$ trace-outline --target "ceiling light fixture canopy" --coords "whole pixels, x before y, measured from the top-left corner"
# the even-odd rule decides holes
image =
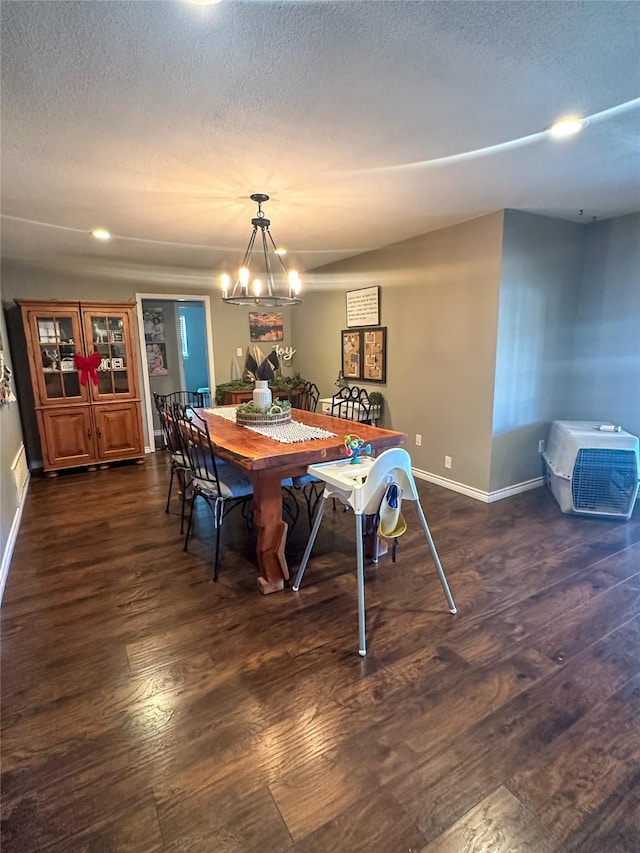
[[[569,116],[553,123],[549,129],[553,137],[558,138],[563,138],[579,132],[586,124],[585,120],[576,116]]]
[[[111,235],[109,231],[101,227],[94,229],[91,233],[94,238],[100,240],[106,241],[111,239]]]
[[[223,302],[236,305],[261,305],[271,307],[300,303],[301,280],[295,270],[287,271],[269,229],[270,220],[266,218],[261,205],[270,198],[265,193],[253,193],[250,198],[259,205],[256,215],[251,221],[253,228],[238,276],[231,290],[231,277],[224,272],[220,277]],[[253,249],[258,231],[261,231],[262,253],[260,278],[256,278],[250,283],[252,274],[250,266]],[[276,257],[283,273],[283,281],[277,286],[272,267],[270,251]]]

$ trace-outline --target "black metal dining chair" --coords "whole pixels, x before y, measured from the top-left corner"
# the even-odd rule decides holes
[[[163,395],[167,406],[171,409],[176,404],[183,406],[195,408],[203,408],[209,405],[210,400],[209,395],[205,392],[200,391],[180,390]]]
[[[159,420],[162,436],[162,443],[164,451],[168,454],[170,461],[170,476],[165,511],[169,512],[174,479],[177,475],[180,484],[181,504],[181,535],[183,532],[185,497],[187,485],[186,481],[188,468],[177,433],[176,426],[173,417],[173,408],[167,404],[167,395],[163,395],[153,392],[154,403]]]
[[[307,473],[293,478],[293,488],[302,492],[306,504],[308,520],[311,527],[315,509],[321,495],[317,489],[317,485],[320,481],[312,475]],[[316,411],[320,393],[318,387],[313,382],[306,382],[298,391],[292,401],[292,408],[312,412]]]
[[[250,517],[248,506],[253,494],[253,486],[249,478],[239,469],[232,465],[226,464],[219,466],[216,458],[214,445],[211,439],[207,423],[189,408],[177,406],[174,409],[174,418],[182,452],[189,475],[190,509],[183,550],[187,550],[192,529],[195,506],[198,498],[202,498],[212,511],[215,531],[215,556],[213,581],[218,581],[220,562],[220,543],[223,521],[230,512],[237,507],[241,507],[246,520]]]
[[[293,408],[301,410],[314,412],[316,411],[319,398],[319,390],[315,383],[307,382],[302,386],[296,390],[292,397],[291,403]]]
[[[332,416],[348,420],[356,421],[371,424],[371,404],[368,393],[366,389],[355,386],[341,388],[332,398],[331,411]]]
[[[181,453],[186,467],[182,516],[184,520],[186,504],[190,504],[190,509],[184,546],[187,551],[193,519],[194,507],[198,497],[202,497],[213,512],[216,535],[216,545],[214,571],[214,581],[218,579],[220,560],[220,529],[225,516],[239,504],[242,508],[242,514],[248,530],[253,528],[253,514],[249,503],[253,493],[253,484],[242,470],[218,457],[215,451],[215,444],[211,438],[207,422],[196,413],[193,408],[176,403],[173,407],[172,413]],[[299,516],[299,506],[291,490],[293,483],[291,478],[284,478],[281,483],[283,491],[283,512],[290,520],[290,531],[294,528]]]

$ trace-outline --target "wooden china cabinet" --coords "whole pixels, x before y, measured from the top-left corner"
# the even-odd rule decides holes
[[[91,470],[107,467],[109,462],[127,459],[143,460],[144,450],[134,330],[134,303],[75,302],[18,300],[22,314],[45,472],[54,477],[59,469],[86,466]],[[87,367],[87,357],[95,353],[92,368]]]

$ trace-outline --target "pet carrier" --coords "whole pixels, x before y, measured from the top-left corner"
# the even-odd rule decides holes
[[[563,512],[628,519],[632,512],[638,491],[640,476],[639,443],[638,438],[612,425],[589,422],[567,421],[553,421],[543,457],[546,465],[547,483]]]

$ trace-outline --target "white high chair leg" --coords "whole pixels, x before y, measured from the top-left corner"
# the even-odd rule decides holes
[[[322,498],[317,510],[313,527],[293,586],[294,591],[299,591],[301,581],[309,559],[320,526],[328,498]]]
[[[356,538],[357,560],[357,583],[358,605],[359,635],[359,652],[360,656],[366,656],[365,604],[364,581],[364,550],[363,539],[365,527],[365,517],[361,515],[356,515]]]
[[[446,579],[437,551],[419,500],[416,500],[416,507],[430,550],[432,556],[448,603],[450,612],[453,614],[457,613],[457,609]]]

